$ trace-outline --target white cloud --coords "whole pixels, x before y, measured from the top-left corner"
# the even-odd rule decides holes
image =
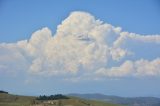
[[[127,32],[123,32],[120,27],[115,27],[111,25],[95,19],[95,17],[88,13],[84,12],[72,12],[57,28],[56,34],[53,36],[49,28],[43,28],[33,33],[29,40],[18,41],[17,43],[0,43],[0,72],[5,72],[11,70],[15,72],[24,71],[29,74],[47,76],[72,76],[76,77],[81,78],[81,76],[86,76],[95,77],[95,73],[98,75],[113,77],[138,76],[160,75],[158,69],[160,65],[158,55],[156,60],[150,61],[146,59],[138,60],[134,61],[125,59],[134,53],[134,51],[128,51],[128,49],[120,46],[127,45],[129,39],[141,42],[149,43],[153,43],[160,44],[160,35],[141,35]],[[113,62],[114,63],[120,64],[122,65],[116,66],[113,64],[110,66],[108,65]]]
[[[52,38],[52,34],[50,30],[48,28],[44,28],[41,30],[39,30],[33,33],[29,41],[28,40],[28,44],[26,46],[27,51],[31,54],[29,55],[35,56],[39,56],[43,55],[43,53],[45,49],[47,42]]]
[[[142,35],[133,33],[125,32],[121,32],[119,38],[114,42],[114,46],[117,47],[121,46],[123,44],[128,40],[133,40],[141,42],[150,43],[155,43],[160,44],[160,35]]]
[[[110,51],[110,53],[112,57],[113,60],[117,60],[117,61],[126,56],[126,55],[130,55],[132,53],[128,51],[121,48],[112,48]]]
[[[134,75],[139,76],[147,76],[145,75],[149,76],[153,76],[160,75],[160,58],[156,58],[158,59],[155,59],[151,61],[146,60],[142,59],[138,61],[137,60],[134,64],[135,66],[135,70],[133,71],[135,71]]]
[[[10,73],[15,74],[13,73],[19,72],[17,73],[24,71],[23,69],[24,69],[28,70],[27,69],[29,65],[29,64],[26,58],[27,58],[25,54],[24,56],[24,53],[23,48],[20,47],[23,47],[22,42],[24,41],[16,43],[8,44],[4,43],[0,44],[0,72],[5,73]]]
[[[101,76],[114,77],[123,77],[128,76],[126,77],[131,76],[139,76],[137,77],[142,76],[159,76],[160,74],[160,60],[158,57],[157,59],[150,61],[142,59],[135,61],[126,61],[121,65],[117,67],[112,67],[108,69],[106,68],[102,68],[96,71],[95,73]]]
[[[130,73],[131,72],[133,71],[133,65],[132,61],[125,61],[121,66],[108,68],[109,69],[105,68],[102,68],[96,71],[95,73],[99,75],[111,77],[119,77],[128,76]]]

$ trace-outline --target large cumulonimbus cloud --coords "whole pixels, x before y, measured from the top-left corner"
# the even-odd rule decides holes
[[[125,32],[119,27],[115,27],[109,24],[103,22],[99,20],[95,19],[95,17],[88,13],[84,12],[72,12],[57,28],[56,34],[52,35],[51,31],[47,28],[43,28],[33,33],[29,40],[25,40],[19,41],[15,43],[0,43],[0,73],[19,73],[24,72],[28,74],[53,77],[56,76],[75,77],[79,78],[84,77],[96,78],[121,77],[125,77],[132,76],[130,77],[143,76],[160,76],[160,58],[158,57],[150,60],[142,57],[135,60],[128,58],[131,56],[135,55],[135,51],[131,51],[128,46],[130,41],[133,43],[146,44],[160,45],[160,35],[142,35],[133,33]],[[141,48],[135,47],[139,50]]]

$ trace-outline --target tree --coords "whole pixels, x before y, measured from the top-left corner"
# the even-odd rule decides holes
[[[8,94],[8,92],[0,90],[0,93],[4,93]]]
[[[57,95],[44,96],[46,95],[41,96],[41,94],[38,98],[37,96],[37,100],[55,100],[64,99],[68,99],[70,98],[61,94],[56,94]]]

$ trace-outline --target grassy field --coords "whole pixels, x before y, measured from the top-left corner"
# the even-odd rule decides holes
[[[36,97],[26,96],[21,96],[8,94],[2,93],[0,93],[0,106],[28,106],[32,103],[35,98]]]
[[[86,100],[78,98],[72,97],[69,98],[71,99],[65,99],[57,100],[58,104],[54,105],[55,104],[46,104],[42,103],[45,101],[38,101],[37,102],[36,97],[28,96],[21,96],[8,94],[2,93],[0,93],[0,106],[121,106],[119,105],[103,102],[91,100]]]

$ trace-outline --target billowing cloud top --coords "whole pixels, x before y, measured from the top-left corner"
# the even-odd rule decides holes
[[[95,19],[95,17],[88,13],[84,12],[72,12],[57,28],[56,34],[52,35],[51,31],[47,28],[43,28],[33,33],[29,40],[23,40],[16,43],[0,43],[0,73],[19,73],[24,72],[28,74],[53,77],[56,76],[63,76],[66,78],[87,78],[94,79],[101,78],[120,77],[155,76],[160,76],[160,59],[158,55],[152,59],[148,59],[144,57],[140,57],[137,51],[141,49],[137,46],[136,49],[130,49],[137,45],[143,45],[144,47],[148,45],[153,45],[151,49],[153,49],[155,45],[160,45],[160,35],[143,35],[132,33],[122,31],[120,27],[115,27],[109,24],[103,22],[99,20]],[[134,55],[138,57],[133,59]]]

